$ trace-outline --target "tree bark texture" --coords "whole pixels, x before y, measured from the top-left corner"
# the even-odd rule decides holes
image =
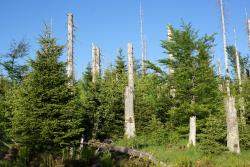
[[[239,136],[238,126],[237,113],[235,106],[235,98],[233,97],[227,97],[226,100],[225,104],[226,110],[227,128],[227,146],[230,152],[240,153]]]
[[[134,76],[133,57],[133,47],[131,43],[129,43],[128,46],[128,86],[126,86],[124,98],[125,98],[125,135],[127,138],[131,138],[135,136],[135,128],[134,109]]]
[[[70,79],[69,85],[73,85],[74,77],[73,60],[73,15],[72,13],[68,13],[68,33],[67,50],[67,75]]]

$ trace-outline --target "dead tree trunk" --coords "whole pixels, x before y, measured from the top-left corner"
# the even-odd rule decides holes
[[[193,146],[197,145],[196,144],[196,117],[197,116],[193,115],[190,117],[189,128],[189,140],[187,145],[188,147]],[[195,103],[195,96],[193,96],[191,101],[191,105],[194,105]],[[194,88],[194,76],[192,79],[192,84]]]
[[[226,47],[227,46],[226,41],[226,36],[224,16],[224,11],[223,0],[220,0],[221,17],[222,25],[223,38],[224,48],[225,67],[226,71],[226,86],[227,94],[225,107],[226,111],[226,115],[227,119],[226,118],[227,124],[227,145],[228,149],[232,152],[240,153],[239,138],[238,125],[237,121],[238,121],[237,117],[237,113],[235,107],[235,102],[234,97],[232,97],[230,96],[229,77],[228,58]]]
[[[125,135],[127,138],[131,138],[135,136],[135,128],[134,109],[134,76],[133,57],[133,47],[131,43],[128,43],[128,86],[126,86],[125,93],[125,131]]]
[[[172,37],[170,36],[172,36],[172,32],[169,24],[167,27],[167,33],[168,37],[167,35],[168,41],[171,41]],[[172,68],[169,68],[169,74],[172,74],[174,71]],[[171,54],[169,54],[169,59],[172,60],[173,60],[173,55]]]
[[[240,119],[242,124],[244,125],[245,123],[245,113],[244,98],[242,96],[242,87],[241,72],[240,62],[239,58],[239,54],[236,43],[236,32],[234,28],[234,37],[235,53],[236,59],[237,73],[239,88],[239,92],[240,96],[239,100],[240,110]]]
[[[234,42],[235,48],[235,54],[236,58],[237,72],[238,81],[239,83],[238,82],[239,86],[239,91],[241,92],[242,91],[242,87],[241,74],[241,70],[240,66],[239,55],[236,43],[236,32],[234,28],[234,40],[235,44]]]
[[[189,139],[187,147],[188,145],[188,147],[193,146],[197,145],[196,144],[196,116],[191,116],[189,122]]]
[[[92,45],[92,81],[94,84],[100,75],[100,49],[93,44]]]
[[[247,19],[247,25],[248,39],[248,47],[250,51],[250,19]]]
[[[100,59],[101,61],[100,57],[101,55],[100,48],[97,47],[96,50],[96,77],[99,78],[100,76],[101,71],[100,64],[101,63]]]
[[[94,85],[100,76],[100,49],[93,44],[92,45],[92,83],[94,83]],[[93,120],[94,122],[93,129],[94,129],[92,134],[93,138],[96,138],[97,133],[96,133],[98,129],[99,125],[99,122],[97,116],[98,118],[98,113],[97,115],[94,111],[93,118],[94,116]]]
[[[90,141],[87,143],[85,142],[84,144],[89,146],[93,148],[97,148],[99,150],[103,152],[107,152],[108,151],[117,153],[126,154],[130,156],[131,157],[135,157],[144,159],[148,160],[153,163],[153,164],[157,166],[162,166],[166,167],[170,166],[165,163],[165,162],[157,160],[153,155],[145,152],[133,149],[126,147],[119,146],[115,146],[111,144],[103,143],[101,143],[97,141]]]
[[[146,73],[145,62],[143,61],[147,60],[145,58],[145,48],[146,50],[145,45],[145,41],[143,31],[143,14],[141,0],[140,2],[140,36],[141,40],[140,38],[141,42],[140,40],[141,44],[141,61],[142,61],[141,63],[142,75],[145,75]]]
[[[96,48],[94,44],[92,42],[92,82],[95,83],[96,79],[96,73],[95,75],[96,67],[96,55],[95,57],[96,53]]]
[[[167,35],[168,41],[171,41],[172,37],[172,32],[169,24],[167,27]],[[176,91],[174,86],[172,84],[170,90],[170,94],[174,99],[175,95],[175,91]],[[170,66],[169,68],[169,75],[171,75],[175,72],[174,71]],[[173,60],[173,55],[171,54],[169,54],[169,59],[172,60]]]
[[[224,9],[223,0],[220,0],[220,4],[221,16],[222,28],[223,42],[224,58],[225,62],[226,76],[226,86],[227,96],[230,96],[230,88],[229,73],[228,58],[227,50],[226,47],[227,47],[226,34],[225,24],[224,15]]]
[[[67,50],[67,75],[69,79],[68,85],[71,86],[73,86],[74,82],[74,77],[73,60],[73,15],[72,13],[68,13],[68,33]],[[71,158],[73,154],[73,149],[71,146],[69,149],[69,154]]]
[[[73,15],[72,13],[68,13],[68,33],[67,50],[67,75],[70,79],[69,85],[73,85],[74,80],[74,76],[73,61]]]
[[[219,91],[223,92],[223,86],[221,82],[222,77],[221,79],[221,73],[220,60],[218,60],[218,72],[219,86]]]
[[[237,116],[237,112],[235,108],[235,101],[234,97],[227,97],[226,99],[225,106],[227,114],[227,118],[226,116],[227,122],[227,146],[230,152],[240,153],[239,136],[238,127]]]

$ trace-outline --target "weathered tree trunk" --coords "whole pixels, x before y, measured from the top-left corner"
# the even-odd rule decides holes
[[[227,118],[227,146],[230,152],[240,153],[239,136],[238,125],[237,116],[237,112],[235,108],[235,101],[234,97],[227,97],[226,99],[225,106],[227,114],[225,115],[227,115],[226,120]]]
[[[196,144],[196,116],[192,116],[190,117],[189,126],[190,126],[189,133],[189,141],[187,146],[189,147],[191,146],[195,146]]]
[[[218,60],[218,78],[220,83],[219,84],[219,91],[223,92],[223,86],[221,82],[221,73],[220,60]]]
[[[96,79],[96,73],[95,75],[96,69],[96,55],[95,57],[96,53],[96,48],[94,44],[92,42],[92,70],[91,68],[92,72],[92,82],[95,83]]]
[[[97,47],[96,50],[96,75],[98,79],[100,76],[101,70],[100,66],[101,60],[100,62],[101,58],[100,60],[101,51],[100,53],[100,48]]]
[[[220,60],[218,58],[218,75],[221,79],[221,71]]]
[[[69,85],[73,85],[74,80],[74,76],[73,61],[73,15],[72,13],[68,13],[68,33],[67,50],[67,75],[70,79]]]
[[[69,86],[73,86],[74,82],[74,78],[73,61],[73,15],[72,13],[68,13],[68,33],[67,50],[67,75],[70,80],[69,80],[68,84]],[[71,158],[73,155],[73,151],[72,153],[73,148],[71,147],[70,146],[69,151],[70,149],[69,154]]]
[[[196,117],[197,116],[193,115],[190,117],[189,124],[189,138],[187,146],[189,147],[191,146],[195,146],[196,144]],[[194,105],[195,101],[195,97],[193,96],[191,101],[191,105]],[[194,76],[192,80],[193,88],[194,86]]]
[[[95,83],[96,83],[96,82],[100,76],[100,49],[93,44],[92,45],[92,82]],[[96,138],[97,133],[96,133],[98,129],[99,125],[99,121],[98,121],[99,119],[97,118],[98,116],[99,115],[94,112],[93,117],[94,125],[92,134],[93,138]]]
[[[171,41],[172,31],[171,33],[170,25],[168,25],[167,28],[167,35],[168,41]],[[175,93],[176,91],[174,86],[172,85],[171,84],[170,95],[174,98],[175,97]],[[173,74],[174,72],[174,71],[170,66],[169,68],[169,75]],[[171,54],[169,54],[169,59],[172,60],[173,60],[173,55]]]
[[[240,110],[240,119],[242,124],[244,125],[246,123],[245,120],[245,113],[244,98],[242,96],[242,86],[241,73],[241,69],[240,64],[239,55],[236,43],[236,32],[234,28],[234,39],[235,51],[236,61],[237,69],[237,73],[239,88],[239,92],[240,96],[239,100]]]
[[[133,47],[132,43],[128,43],[128,86],[132,88],[134,91],[134,66],[133,62],[134,64],[133,57]]]
[[[129,43],[128,46],[128,86],[126,86],[125,93],[125,131],[125,135],[127,138],[131,138],[135,136],[135,128],[134,109],[134,77],[133,58],[133,47],[131,43]]]
[[[145,55],[145,48],[146,50],[145,46],[145,42],[143,30],[143,14],[141,0],[140,2],[140,36],[141,40],[140,38],[141,42],[140,40],[141,44],[141,61],[142,61],[141,63],[142,75],[145,75],[146,74],[146,70],[144,61],[146,60]]]
[[[250,19],[247,19],[247,28],[248,32],[247,30],[248,34],[248,46],[250,51]]]
[[[96,47],[93,43],[92,46],[92,81],[94,84],[100,75],[100,48]]]
[[[226,77],[226,86],[227,96],[230,96],[230,88],[229,73],[228,58],[227,50],[226,47],[227,47],[226,34],[225,24],[224,15],[224,9],[223,0],[220,0],[220,5],[221,15],[222,29],[223,39],[223,43],[224,57],[225,61]]]
[[[170,25],[168,25],[167,28],[167,33],[168,37],[167,35],[168,41],[171,41],[172,37],[171,39],[172,33],[170,27]],[[174,71],[172,68],[169,68],[169,74],[172,74]],[[173,55],[171,54],[169,54],[169,59],[172,60],[173,60]]]
[[[97,142],[95,141],[91,141],[89,142],[84,144],[89,146],[93,148],[97,148],[103,152],[107,152],[107,151],[119,153],[130,155],[132,157],[136,157],[148,160],[154,164],[154,165],[159,166],[163,166],[168,167],[168,165],[163,162],[158,160],[152,155],[148,153],[141,151],[129,148],[128,147],[116,146],[110,144]]]
[[[245,107],[244,100],[245,102],[244,97],[240,97],[239,99],[240,111],[240,119],[242,120],[240,120],[243,126],[244,125],[246,124],[245,111]]]
[[[236,32],[234,28],[234,40],[235,50],[236,62],[237,70],[237,74],[239,85],[239,91],[241,92],[242,91],[242,87],[240,86],[242,86],[241,75],[241,71],[239,57],[238,51],[236,43]]]
[[[226,39],[226,34],[224,16],[224,11],[223,0],[220,0],[221,17],[222,25],[223,38],[224,48],[225,67],[226,71],[226,85],[227,95],[225,107],[226,111],[226,115],[227,119],[226,118],[227,124],[227,145],[228,149],[232,152],[240,153],[239,138],[238,126],[237,117],[237,113],[235,107],[235,102],[234,97],[231,97],[230,94],[229,76],[228,57],[226,47],[227,46]]]

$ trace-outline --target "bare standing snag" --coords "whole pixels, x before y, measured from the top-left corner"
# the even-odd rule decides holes
[[[134,109],[134,75],[133,56],[133,47],[131,43],[128,43],[128,86],[126,86],[125,93],[125,135],[128,139],[129,138],[135,137],[135,128]]]

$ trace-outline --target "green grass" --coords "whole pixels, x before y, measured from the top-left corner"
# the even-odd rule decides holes
[[[190,167],[194,166],[201,167],[250,167],[250,151],[242,151],[240,155],[234,154],[228,152],[224,152],[220,154],[216,154],[206,155],[201,151],[197,148],[186,148],[186,141],[181,141],[177,143],[173,144],[158,144],[154,143],[151,139],[144,136],[139,136],[130,140],[122,139],[115,142],[116,145],[126,146],[147,152],[153,154],[157,159],[165,162],[170,165],[178,167],[180,166],[185,167]]]

